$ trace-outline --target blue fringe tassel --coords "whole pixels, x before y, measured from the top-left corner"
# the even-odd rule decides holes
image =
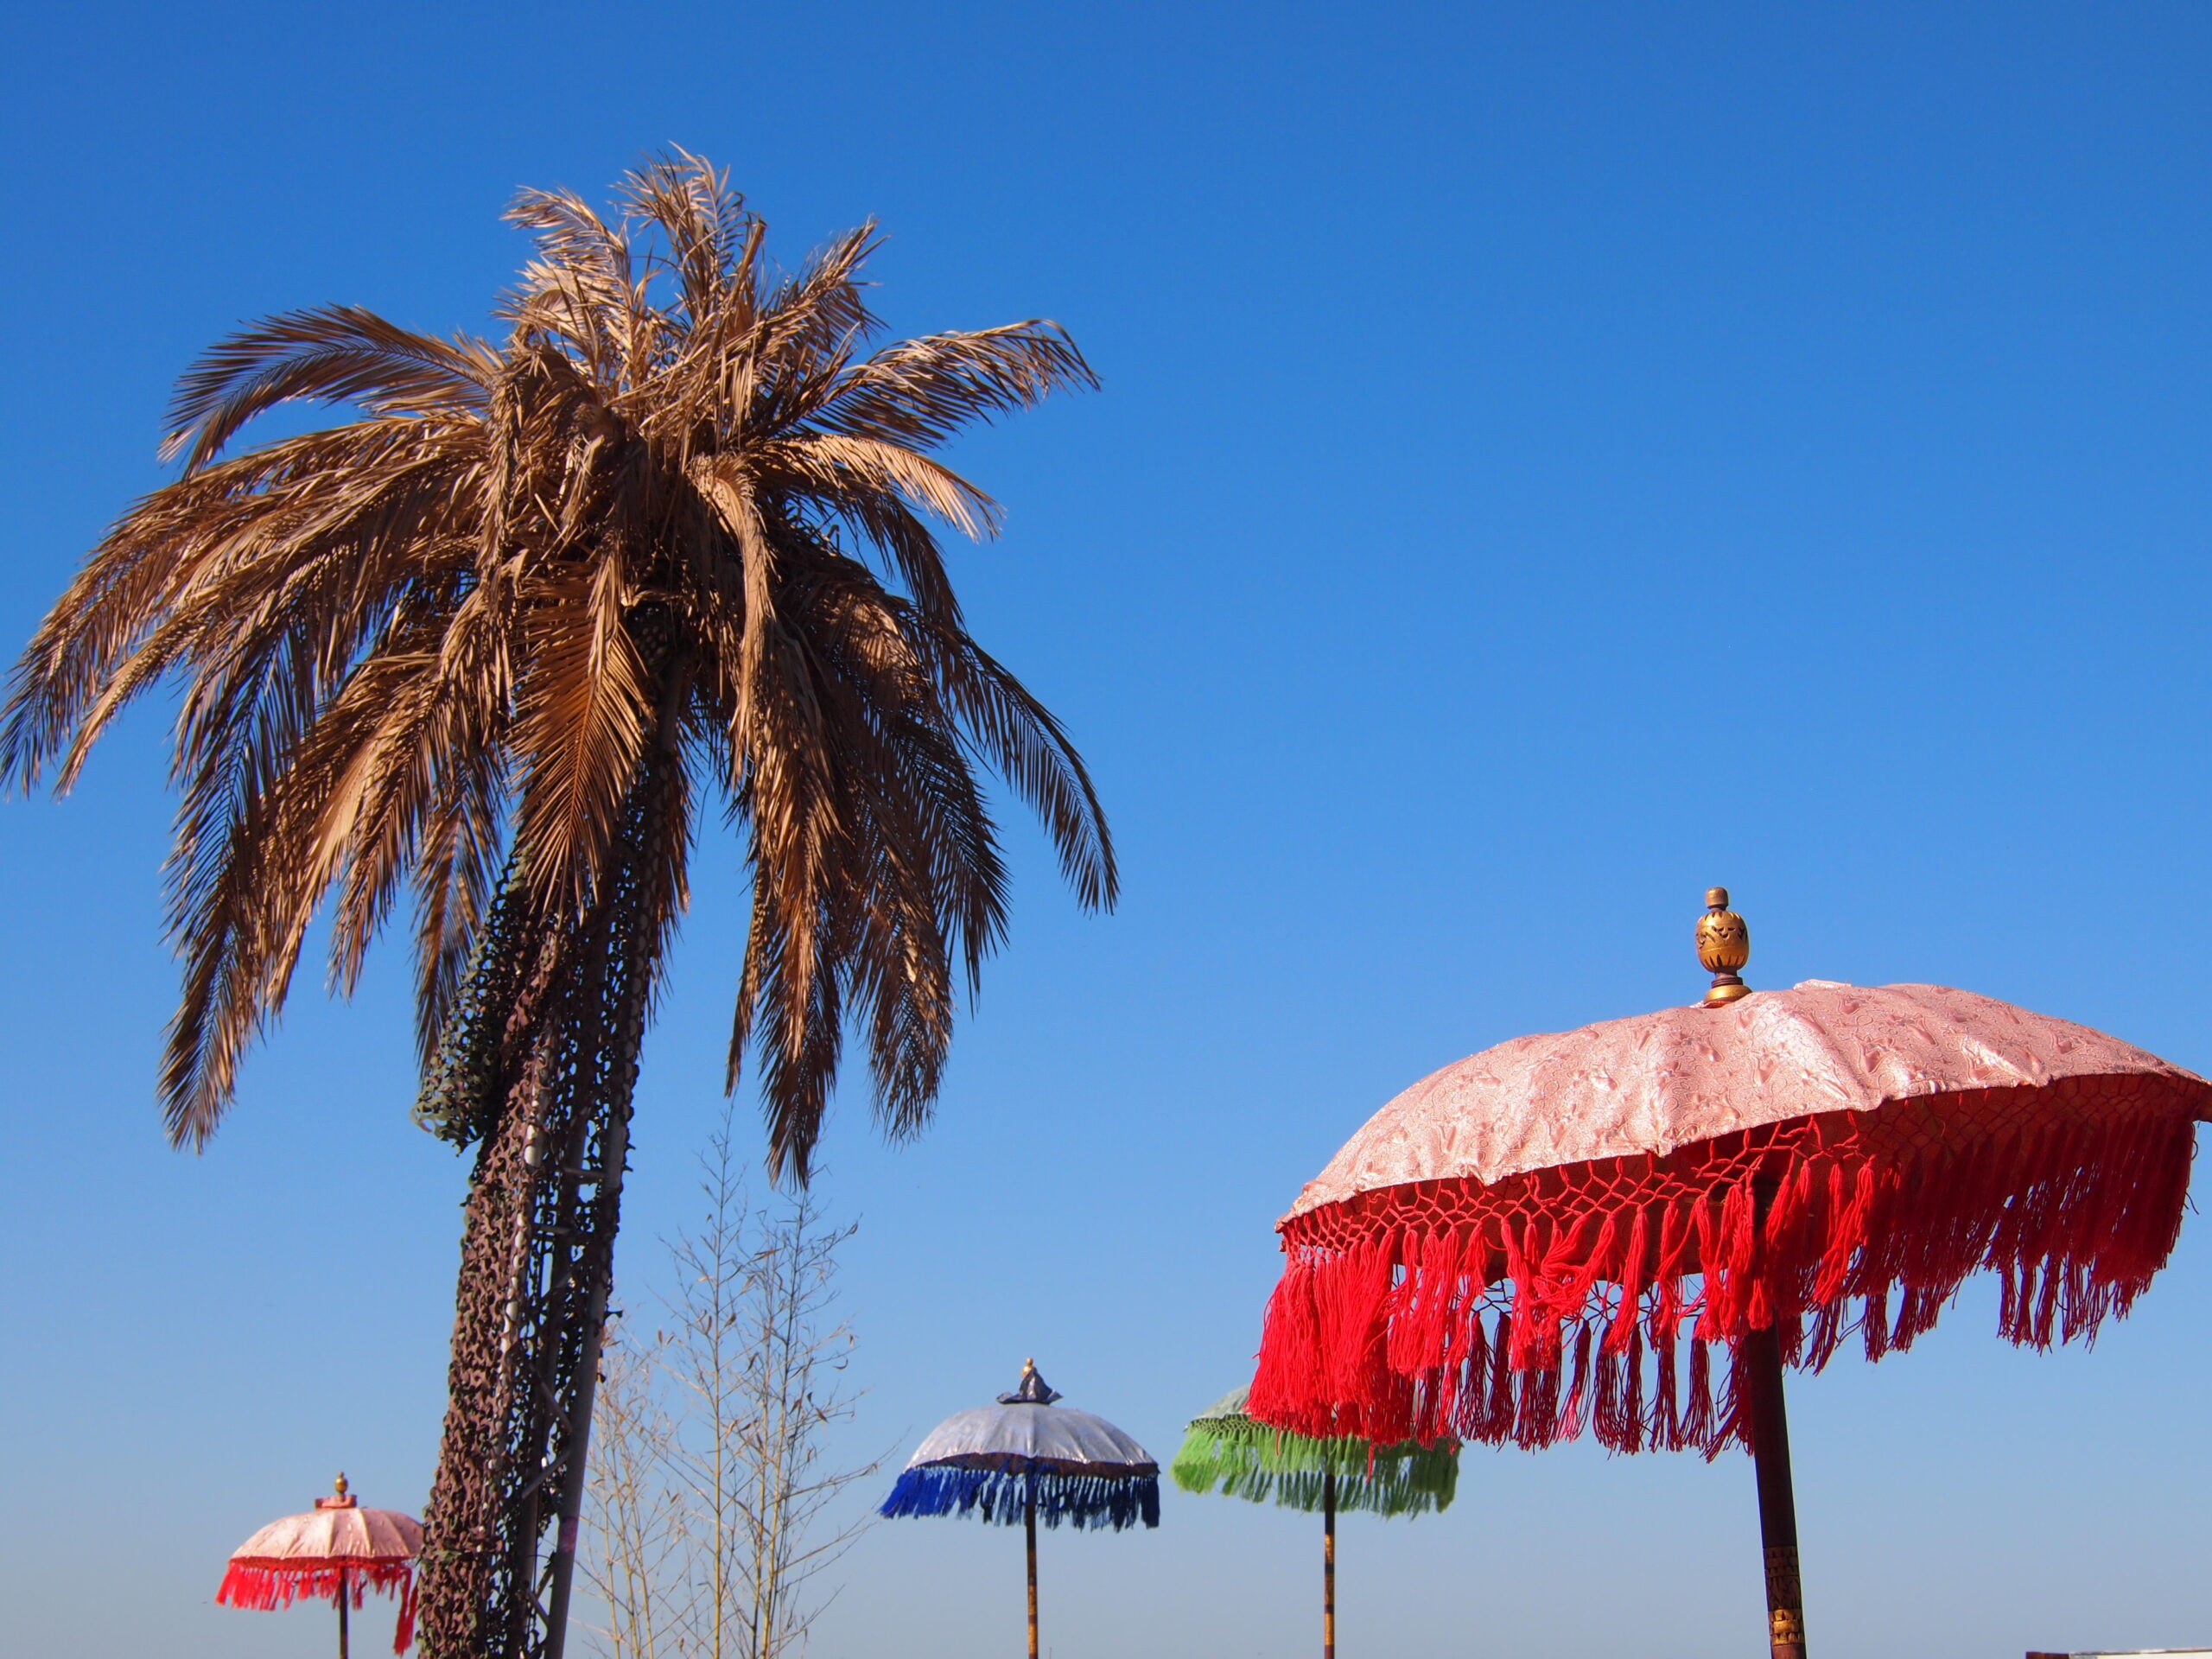
[[[982,1470],[944,1464],[906,1468],[879,1511],[885,1517],[980,1514],[982,1520],[1000,1524],[1020,1524],[1027,1499],[1033,1490],[1038,1519],[1049,1528],[1065,1522],[1077,1529],[1109,1528],[1117,1531],[1140,1523],[1155,1529],[1160,1521],[1158,1475],[1109,1477],[1077,1475],[1045,1469]]]

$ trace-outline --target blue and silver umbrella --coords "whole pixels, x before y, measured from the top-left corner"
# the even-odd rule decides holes
[[[1095,1414],[1054,1404],[1061,1396],[1046,1384],[1032,1361],[1026,1361],[1020,1385],[993,1406],[962,1411],[941,1422],[922,1442],[879,1512],[887,1517],[975,1514],[987,1522],[1025,1525],[1027,1559],[1028,1654],[1038,1655],[1037,1524],[1122,1529],[1138,1524],[1156,1528],[1159,1521],[1159,1466],[1143,1447],[1119,1428]]]

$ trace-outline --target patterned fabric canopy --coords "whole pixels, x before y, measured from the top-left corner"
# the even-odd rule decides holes
[[[1262,1421],[1303,1433],[1546,1445],[1592,1426],[1609,1448],[1720,1448],[1745,1436],[1733,1370],[1718,1389],[1711,1364],[1755,1331],[1777,1332],[1786,1360],[1816,1370],[1854,1330],[1871,1359],[1910,1345],[1976,1271],[1999,1276],[2001,1333],[2030,1346],[2088,1337],[2144,1290],[2174,1245],[2185,1200],[2196,1120],[2212,1115],[2212,1084],[2107,1034],[1964,991],[1911,983],[1869,988],[1815,980],[1716,1007],[1685,1007],[1504,1044],[1435,1072],[1390,1102],[1338,1154],[1280,1224],[1287,1264],[1269,1310],[1250,1406]]]
[[[1190,1421],[1183,1444],[1169,1469],[1179,1488],[1200,1495],[1211,1491],[1311,1513],[1322,1510],[1329,1497],[1328,1479],[1335,1477],[1334,1508],[1391,1516],[1438,1512],[1449,1506],[1455,1494],[1459,1459],[1457,1443],[1446,1438],[1427,1447],[1411,1441],[1379,1447],[1357,1438],[1315,1439],[1261,1424],[1245,1410],[1249,1387],[1239,1387]]]
[[[1052,1404],[1059,1397],[1032,1368],[1025,1370],[1022,1387],[996,1405],[958,1412],[938,1425],[920,1445],[880,1512],[887,1516],[977,1513],[986,1522],[1019,1525],[1033,1500],[1037,1517],[1048,1526],[1101,1527],[1158,1526],[1159,1514],[1158,1465],[1142,1446],[1116,1426],[1091,1414]]]
[[[392,1651],[403,1654],[412,1643],[416,1605],[411,1566],[423,1544],[421,1522],[399,1511],[360,1508],[340,1476],[336,1497],[319,1499],[314,1510],[282,1518],[259,1529],[233,1553],[215,1598],[219,1605],[264,1610],[283,1609],[299,1599],[333,1599],[344,1592],[356,1611],[363,1606],[365,1590],[397,1595],[400,1603]]]

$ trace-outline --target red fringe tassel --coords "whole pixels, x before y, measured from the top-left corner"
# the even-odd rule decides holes
[[[366,1591],[397,1595],[399,1604],[392,1652],[403,1655],[412,1643],[416,1613],[416,1592],[410,1564],[385,1558],[346,1557],[309,1562],[291,1559],[232,1559],[214,1599],[219,1605],[264,1611],[285,1608],[300,1599],[335,1599],[343,1585],[354,1611],[363,1609]]]
[[[1496,1183],[1427,1182],[1366,1194],[1285,1224],[1286,1268],[1271,1300],[1249,1409],[1260,1420],[1308,1435],[1546,1446],[1589,1429],[1609,1449],[1719,1451],[1745,1440],[1732,1369],[1716,1404],[1711,1357],[1755,1329],[1777,1328],[1789,1363],[1818,1370],[1855,1326],[1869,1360],[1910,1347],[1976,1271],[1999,1276],[1999,1333],[2036,1349],[2094,1337],[2104,1318],[2124,1314],[2165,1261],[2178,1235],[2194,1143],[2192,1106],[2149,1078],[2088,1078],[2048,1086],[1900,1102],[1873,1114],[1826,1113],[1688,1147],[1666,1159],[1643,1156],[1536,1172]]]

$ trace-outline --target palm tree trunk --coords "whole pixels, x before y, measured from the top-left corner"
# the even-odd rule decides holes
[[[509,1109],[496,1135],[481,1144],[467,1202],[443,1439],[428,1510],[419,1581],[419,1626],[424,1659],[459,1659],[472,1653],[519,1653],[505,1588],[503,1502],[514,1451],[514,1400],[537,1311],[527,1290],[534,1275],[532,1212],[538,1208],[543,1122],[539,1055],[537,1052],[509,1093]]]
[[[444,1438],[426,1518],[421,1583],[423,1659],[559,1659],[563,1648],[589,1433],[639,1052],[671,910],[664,839],[685,830],[665,747],[645,759],[603,889],[572,926],[540,928],[531,938],[533,968],[507,1015],[505,1109],[482,1141],[467,1205]],[[673,741],[674,718],[664,719],[664,745]]]
[[[422,1595],[424,1659],[553,1659],[560,1651],[600,1344],[605,1315],[643,1013],[634,941],[591,941],[601,947],[573,963],[580,990],[609,995],[563,998],[558,1023],[534,1042],[499,1133],[483,1149],[467,1205],[444,1441],[426,1524]],[[580,1001],[618,1016],[601,1022]],[[544,1535],[558,1519],[548,1556]]]

